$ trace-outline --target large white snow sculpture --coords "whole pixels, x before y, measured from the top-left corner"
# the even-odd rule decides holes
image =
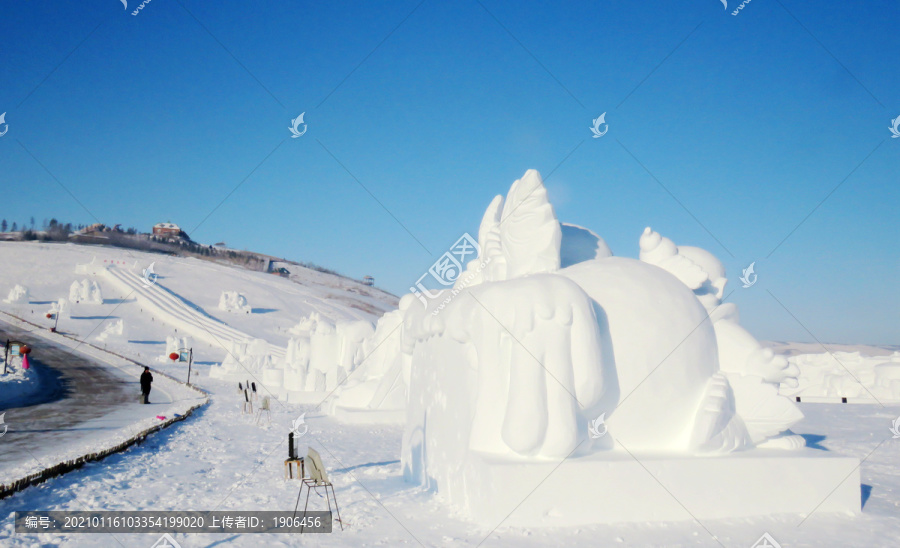
[[[10,291],[4,302],[11,304],[26,304],[30,301],[30,296],[28,288],[24,286],[16,284]]]
[[[506,199],[497,195],[484,214],[479,230],[478,257],[470,262],[451,290],[402,297],[399,309],[384,316],[363,348],[379,342],[385,350],[360,366],[359,376],[331,401],[331,412],[379,410],[380,393],[406,394],[406,421],[401,457],[405,478],[443,493],[449,501],[481,520],[556,525],[625,520],[691,519],[672,499],[673,493],[698,516],[721,517],[804,511],[827,498],[821,509],[859,512],[857,459],[811,457],[809,450],[759,452],[755,445],[775,449],[797,448],[803,440],[785,430],[802,417],[793,402],[777,394],[778,385],[795,382],[796,369],[766,350],[739,325],[736,307],[721,302],[726,281],[721,263],[705,250],[679,246],[648,228],[639,240],[640,260],[612,257],[602,239],[583,228],[559,224],[537,172],[530,170],[511,189]],[[829,497],[828,491],[848,475],[853,476]]]
[[[247,314],[251,312],[252,308],[249,304],[247,298],[242,294],[236,291],[223,291],[218,302],[218,309],[226,312],[235,313]]]
[[[70,287],[69,294],[69,301],[78,304],[103,304],[103,299],[99,283],[93,280],[85,279],[79,281],[73,281]]]
[[[799,369],[789,364],[786,358],[775,355],[771,349],[764,348],[755,338],[740,325],[737,304],[723,303],[722,298],[727,281],[724,268],[720,261],[706,250],[689,246],[676,246],[670,239],[663,237],[648,227],[641,236],[641,260],[655,264],[667,270],[691,289],[705,308],[714,327],[718,351],[719,367],[735,395],[736,410],[743,420],[753,443],[789,449],[802,447],[805,443],[802,438],[791,434],[787,429],[804,417],[799,409],[790,399],[780,396],[778,392],[779,384],[796,388]]]
[[[269,349],[249,352],[239,345],[232,349],[233,358],[227,358],[219,368],[213,368],[212,375],[225,379],[230,373],[239,373],[241,364],[248,367],[239,356],[249,355],[248,360],[252,365],[251,370],[262,369],[266,386],[270,389],[283,389],[292,392],[321,393],[333,390],[343,382],[361,360],[361,349],[365,340],[374,332],[371,323],[364,321],[342,321],[333,322],[313,312],[290,331],[293,336],[288,342],[284,361],[274,361],[269,356],[264,363],[259,361],[262,354],[267,353]]]
[[[274,358],[270,346],[266,341],[259,339],[248,342],[234,341],[221,365],[213,366],[210,371],[211,377],[232,380],[240,380],[250,374],[260,379],[264,387],[271,393],[283,396],[290,392],[293,401],[321,402],[322,394],[330,392],[342,384],[363,359],[363,350],[365,343],[374,332],[371,322],[339,320],[335,322],[316,313],[312,313],[288,331],[293,335],[288,342],[283,360]]]
[[[405,417],[411,355],[403,351],[401,324],[403,320],[403,311],[411,304],[408,299],[400,302],[400,309],[387,313],[379,319],[374,330],[361,343],[357,349],[354,372],[340,390],[325,406],[330,413],[344,420],[364,422],[402,422]]]
[[[561,273],[579,284],[606,314],[615,356],[616,371],[622,397],[605,422],[613,436],[630,450],[693,452],[733,450],[748,447],[747,434],[741,419],[734,414],[734,399],[719,373],[715,332],[705,310],[689,290],[674,277],[659,269],[631,258],[611,258],[577,264]]]
[[[309,362],[311,351],[310,344],[310,340],[308,336],[305,337],[291,338],[288,342],[286,351],[284,375],[284,388],[291,391],[305,391],[308,374]]]

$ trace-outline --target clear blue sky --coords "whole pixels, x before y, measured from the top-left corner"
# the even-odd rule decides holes
[[[718,0],[624,2],[423,1],[373,2],[212,2],[153,0],[135,17],[136,0],[94,0],[82,2],[4,2],[0,10],[0,105],[10,129],[0,140],[0,217],[21,223],[30,218],[131,225],[147,230],[157,221],[176,221],[197,240],[319,263],[356,278],[369,273],[387,290],[401,295],[464,231],[474,232],[489,201],[530,168],[541,170],[560,220],[590,227],[605,238],[616,255],[637,256],[639,235],[647,224],[679,243],[705,247],[724,260],[745,325],[761,339],[900,344],[900,188],[900,139],[892,139],[887,127],[900,113],[900,3],[893,0],[865,2],[756,0],[733,17]],[[603,138],[591,139],[590,122],[604,111],[610,130]],[[757,285],[743,290],[736,278],[756,260]],[[291,140],[288,125],[304,111],[307,134]]]

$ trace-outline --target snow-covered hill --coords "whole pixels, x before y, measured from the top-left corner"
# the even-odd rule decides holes
[[[291,276],[287,278],[193,258],[182,258],[110,247],[44,243],[0,243],[0,296],[6,296],[17,284],[27,289],[30,297],[16,302],[0,302],[1,309],[49,328],[55,322],[45,317],[55,302],[66,298],[69,308],[60,316],[58,330],[93,342],[113,321],[122,320],[129,336],[104,340],[98,343],[147,362],[166,354],[165,341],[168,336],[189,336],[194,344],[195,362],[204,363],[222,362],[228,351],[228,340],[240,334],[267,341],[275,353],[281,355],[292,334],[288,330],[313,313],[333,323],[342,320],[364,320],[373,322],[386,311],[396,307],[397,299],[392,295],[349,279],[292,265]],[[87,279],[99,284],[103,297],[103,305],[69,301],[71,285]],[[246,297],[251,309],[242,315],[218,309],[223,292],[238,292]],[[152,265],[157,282],[148,288],[139,276]]]

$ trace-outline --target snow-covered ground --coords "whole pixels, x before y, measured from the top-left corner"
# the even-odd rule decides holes
[[[308,446],[318,450],[336,487],[346,530],[300,538],[295,535],[173,535],[182,547],[214,546],[295,546],[301,543],[324,546],[577,546],[751,546],[766,532],[784,547],[837,545],[850,546],[895,546],[900,544],[900,443],[888,429],[900,413],[900,406],[821,404],[799,404],[806,417],[792,429],[816,449],[861,459],[863,513],[857,517],[831,514],[792,515],[724,520],[693,520],[687,508],[682,522],[587,526],[557,529],[475,525],[444,503],[442,496],[403,481],[399,462],[403,426],[345,424],[316,412],[313,406],[274,400],[270,420],[243,415],[236,384],[208,377],[210,368],[224,359],[225,348],[196,340],[192,382],[210,392],[210,402],[187,420],[149,438],[148,442],[0,501],[0,546],[151,546],[161,535],[133,534],[26,535],[13,533],[14,511],[29,510],[293,510],[299,488],[298,482],[284,479],[283,461],[287,456],[287,432],[302,413],[310,429],[298,439],[303,454]],[[313,271],[298,272],[295,281],[201,261],[104,248],[65,245],[0,243],[0,295],[19,284],[29,288],[29,303],[0,303],[0,308],[50,327],[45,315],[51,301],[69,297],[71,282],[86,278],[74,266],[92,261],[118,261],[116,268],[147,268],[152,261],[161,285],[227,326],[284,348],[297,321],[315,311],[333,320],[374,319],[397,305],[392,297],[354,282]],[[187,374],[185,363],[155,363],[165,351],[165,337],[179,334],[169,325],[98,277],[105,304],[71,304],[69,314],[60,319],[60,330],[146,363],[184,381]],[[252,307],[250,314],[235,314],[217,309],[223,291],[238,291]],[[96,341],[108,322],[122,320],[125,336]],[[311,497],[317,510],[325,507],[324,498]],[[596,497],[617,497],[613,492],[597,492]]]
[[[137,385],[142,368],[129,361],[107,352],[61,335],[35,329],[26,323],[4,318],[4,327],[9,322],[27,332],[30,340],[37,340],[35,353],[50,355],[50,350],[42,341],[65,349],[78,350],[74,356],[88,358],[84,363],[72,363],[71,355],[66,355],[67,367],[84,368],[103,367],[103,374],[92,375],[85,386],[79,386],[81,378],[63,378],[63,392],[81,391],[58,400],[42,402],[37,422],[30,412],[30,402],[19,397],[9,412],[3,413],[10,430],[3,438],[0,448],[0,484],[6,485],[54,465],[113,447],[164,421],[171,422],[207,400],[205,395],[165,376],[154,378],[152,406],[138,404],[136,387],[125,402],[110,409],[110,403],[118,394],[111,393],[114,386]],[[39,388],[43,391],[56,391],[48,379]]]
[[[320,546],[478,546],[483,540],[485,546],[708,546],[749,547],[766,531],[785,547],[854,546],[896,546],[900,537],[900,441],[892,439],[888,428],[900,409],[864,405],[800,404],[807,417],[793,430],[804,435],[813,447],[866,460],[861,467],[865,504],[861,517],[812,514],[806,521],[801,515],[694,522],[686,513],[684,522],[650,523],[558,529],[487,529],[467,523],[434,496],[402,481],[398,459],[402,428],[340,424],[329,418],[307,414],[308,433],[299,439],[302,453],[308,445],[319,450],[334,482],[346,530],[304,538],[302,542]],[[199,377],[202,385],[213,392],[211,404],[187,421],[153,437],[146,444],[0,501],[0,514],[5,515],[0,534],[7,546],[119,546],[109,535],[14,535],[12,512],[24,509],[59,510],[229,510],[293,510],[299,484],[283,478],[283,461],[287,454],[286,435],[292,421],[307,408],[292,404],[274,406],[271,426],[264,418],[262,427],[240,412],[240,399],[231,384]],[[183,548],[218,545],[235,546],[297,546],[297,535],[178,535],[174,536]],[[123,546],[150,546],[160,535],[114,535]],[[324,500],[313,498],[317,508],[324,508]],[[597,497],[614,497],[616,493],[597,493]],[[176,366],[166,367],[177,374]]]

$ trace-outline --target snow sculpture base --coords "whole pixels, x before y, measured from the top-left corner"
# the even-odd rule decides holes
[[[837,512],[856,514],[861,512],[859,459],[832,456],[817,450],[805,449],[787,454],[783,451],[756,449],[717,457],[636,456],[640,463],[624,452],[615,451],[570,458],[557,467],[558,460],[539,463],[470,454],[464,469],[469,473],[453,486],[459,491],[446,493],[451,499],[468,501],[468,515],[492,527],[516,508],[502,524],[506,526],[541,527],[574,526],[602,523],[692,520],[691,514],[701,520],[777,514],[799,514]]]

